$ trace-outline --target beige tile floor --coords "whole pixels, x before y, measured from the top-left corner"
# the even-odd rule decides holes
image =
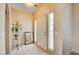
[[[9,54],[10,55],[48,55],[48,53],[47,53],[40,48],[38,47],[34,44],[28,44],[30,45],[20,46],[18,51],[18,49],[16,49],[12,50]]]

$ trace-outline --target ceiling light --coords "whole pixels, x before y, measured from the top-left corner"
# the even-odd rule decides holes
[[[34,4],[32,3],[28,3],[25,5],[30,6],[34,6]]]
[[[39,5],[35,3],[27,3],[26,5],[29,7],[37,7]]]

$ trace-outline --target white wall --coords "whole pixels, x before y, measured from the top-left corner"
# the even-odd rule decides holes
[[[72,50],[72,8],[71,4],[69,4],[65,3],[67,4],[62,4],[62,27],[63,39],[62,44],[63,42],[63,54],[69,54]]]
[[[0,3],[0,54],[5,54],[5,4]]]
[[[60,4],[56,3],[58,4],[54,4],[51,6],[55,8],[53,8],[54,10],[55,17],[54,15],[55,18],[54,20],[55,24],[55,27],[54,25],[55,29],[55,54],[60,55],[62,54],[62,4]]]
[[[72,4],[72,16],[73,22],[72,23],[73,35],[72,47],[72,51],[79,53],[79,4]]]

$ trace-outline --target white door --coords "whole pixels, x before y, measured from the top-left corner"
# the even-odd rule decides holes
[[[36,19],[36,41],[37,45],[38,45],[42,48],[46,50],[47,50],[47,20],[45,16],[43,16]]]

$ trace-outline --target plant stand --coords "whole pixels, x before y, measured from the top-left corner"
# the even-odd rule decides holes
[[[19,50],[18,38],[18,34],[14,34],[15,39],[13,40],[16,40],[16,44],[15,47]],[[14,43],[15,45],[15,42]]]

